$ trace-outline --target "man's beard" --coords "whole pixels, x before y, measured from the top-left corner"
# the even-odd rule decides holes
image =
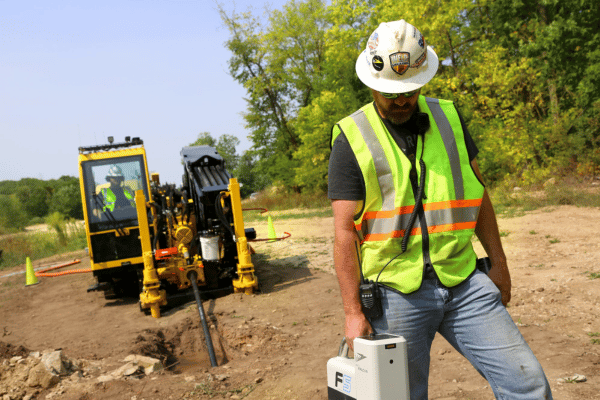
[[[412,116],[416,108],[411,110],[409,106],[406,110],[399,107],[397,109],[388,111],[387,115],[387,119],[396,125],[400,125],[406,123]]]

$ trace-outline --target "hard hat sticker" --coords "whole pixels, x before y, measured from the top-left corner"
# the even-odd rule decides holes
[[[391,67],[394,71],[400,75],[403,75],[408,69],[410,65],[410,53],[406,52],[399,52],[389,55]]]
[[[426,59],[427,57],[427,51],[424,51],[415,62],[412,66],[411,64],[411,68],[417,68],[421,66]]]
[[[370,38],[368,42],[368,47],[370,51],[371,56],[372,55],[375,53],[378,46],[379,40],[379,36],[377,32],[374,32],[372,36]]]
[[[373,67],[376,71],[380,71],[382,70],[384,66],[384,62],[382,58],[379,56],[377,55],[373,57],[372,61]]]

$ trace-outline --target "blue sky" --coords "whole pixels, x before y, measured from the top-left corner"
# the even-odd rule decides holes
[[[198,133],[208,131],[216,138],[224,134],[234,135],[240,139],[239,153],[250,147],[241,113],[245,112],[244,89],[228,75],[227,62],[231,55],[224,45],[230,34],[223,26],[214,1],[205,0],[37,1],[19,0],[0,0],[0,180],[18,180],[25,177],[56,179],[63,175],[77,176],[78,147],[106,143],[106,136],[113,136],[118,143],[126,136],[139,137],[145,142],[150,172],[160,172],[162,182],[181,183],[180,149],[197,139]],[[222,1],[225,10],[243,12],[252,4],[255,15],[262,15],[267,2],[252,0]],[[268,1],[270,9],[281,9],[286,0]]]

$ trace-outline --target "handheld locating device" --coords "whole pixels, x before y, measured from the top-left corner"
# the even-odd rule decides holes
[[[354,339],[354,358],[348,358],[348,347],[344,338],[340,346],[338,356],[330,359],[327,364],[328,386],[328,400],[406,400],[410,399],[406,340],[403,337],[389,334],[374,334]]]

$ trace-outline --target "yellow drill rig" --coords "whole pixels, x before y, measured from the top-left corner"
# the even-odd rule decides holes
[[[192,287],[197,303],[213,367],[216,363],[200,297],[200,287],[204,291],[228,290],[250,294],[258,288],[248,240],[256,237],[255,229],[244,229],[239,184],[225,168],[225,162],[213,147],[205,146],[184,147],[181,152],[184,167],[183,184],[178,188],[171,184],[161,185],[156,172],[149,176],[146,155],[142,140],[126,137],[124,143],[114,143],[110,136],[108,144],[79,148],[79,166],[80,184],[91,267],[96,282],[88,291],[102,290],[107,299],[133,295],[139,297],[140,308],[157,319],[170,298]]]

